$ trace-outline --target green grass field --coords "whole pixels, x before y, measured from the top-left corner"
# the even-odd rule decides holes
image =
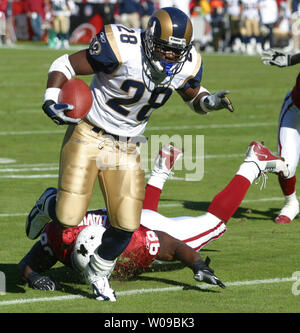
[[[276,225],[273,221],[283,202],[276,175],[269,175],[266,188],[260,191],[260,184],[251,187],[241,206],[228,224],[228,230],[220,240],[210,243],[202,252],[203,257],[209,256],[216,274],[227,285],[227,289],[206,286],[195,281],[190,270],[179,263],[155,264],[152,269],[133,280],[123,282],[112,280],[111,284],[119,297],[116,303],[98,302],[88,297],[91,292],[88,286],[70,270],[58,263],[49,273],[61,286],[60,290],[53,292],[34,291],[21,282],[16,265],[35,242],[26,238],[24,226],[26,215],[45,187],[57,185],[59,151],[65,127],[58,127],[45,116],[41,109],[49,64],[64,51],[52,51],[43,46],[24,43],[10,49],[0,49],[0,271],[4,272],[6,279],[6,293],[0,296],[0,313],[298,313],[300,309],[300,298],[297,294],[297,283],[292,274],[300,270],[299,251],[300,227],[299,218],[289,225]],[[277,136],[277,121],[283,97],[294,84],[299,68],[294,67],[282,69],[264,66],[259,57],[213,54],[203,54],[204,64],[203,85],[211,91],[228,89],[236,112],[219,111],[206,116],[196,115],[181,102],[176,93],[167,104],[153,114],[145,134],[151,139],[151,135],[204,135],[205,159],[203,180],[196,182],[183,181],[185,171],[176,171],[174,179],[169,180],[165,186],[159,208],[160,212],[167,216],[200,215],[204,213],[210,201],[231,179],[241,162],[251,140],[263,140],[272,151],[276,152]],[[90,208],[105,207],[100,192],[96,186]],[[92,78],[85,76],[86,83]]]

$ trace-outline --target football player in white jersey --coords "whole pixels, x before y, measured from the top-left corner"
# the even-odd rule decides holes
[[[67,227],[78,225],[86,213],[97,177],[105,200],[111,225],[104,234],[101,245],[97,248],[85,272],[86,279],[97,295],[103,295],[103,300],[112,296],[106,296],[107,277],[115,263],[116,259],[128,244],[134,231],[139,227],[144,193],[144,170],[140,164],[139,141],[152,112],[166,103],[174,90],[180,94],[187,105],[199,114],[203,114],[224,108],[233,111],[232,104],[226,95],[230,91],[224,90],[211,94],[201,84],[203,61],[192,45],[193,28],[190,19],[179,9],[169,7],[158,10],[150,18],[146,31],[127,28],[121,25],[107,25],[101,31],[92,41],[89,48],[70,55],[64,55],[55,60],[50,67],[44,99],[43,110],[57,125],[69,124],[61,150],[58,190],[57,197],[55,188],[46,189],[33,208],[26,221],[26,230],[29,238],[35,238],[50,219],[59,221],[63,225]],[[93,94],[93,105],[88,115],[83,120],[68,118],[65,113],[74,106],[58,103],[58,95],[63,84],[74,76],[95,74],[90,86]]]
[[[67,0],[51,0],[53,16],[53,24],[54,28],[57,38],[57,42],[55,47],[58,49],[63,48],[69,49],[69,36],[70,22],[70,18],[71,12],[75,10],[75,5],[73,1]]]
[[[246,51],[248,54],[261,53],[261,49],[260,26],[260,22],[259,9],[258,0],[240,0],[241,6],[241,19],[243,26],[241,29],[241,33],[244,39],[246,47]]]

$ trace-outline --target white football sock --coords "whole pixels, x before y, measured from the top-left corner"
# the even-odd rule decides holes
[[[286,203],[293,201],[298,201],[296,194],[296,191],[290,195],[286,195],[285,198]]]
[[[249,180],[250,183],[252,184],[252,183],[259,175],[260,171],[257,165],[253,162],[245,162],[240,165],[239,169],[236,174],[244,177]]]
[[[96,273],[98,275],[105,277],[109,277],[113,270],[117,259],[113,260],[106,260],[100,257],[97,252],[98,247],[90,258],[90,262],[89,264],[93,269]]]
[[[169,176],[169,174],[162,172],[158,173],[154,171],[153,170],[148,180],[147,184],[151,185],[152,186],[156,187],[162,190],[164,185],[167,180]]]

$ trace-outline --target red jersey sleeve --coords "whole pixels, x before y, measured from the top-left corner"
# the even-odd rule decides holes
[[[296,83],[292,91],[292,98],[295,105],[300,109],[300,73],[299,73],[296,80]]]

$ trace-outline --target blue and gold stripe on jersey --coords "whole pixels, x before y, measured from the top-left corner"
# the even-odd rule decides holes
[[[186,78],[183,83],[180,87],[179,89],[181,90],[185,90],[189,88],[189,87],[194,88],[201,84],[202,79],[203,69],[203,62],[200,53],[196,52],[193,55],[197,57],[197,59],[195,67],[192,73],[188,76]],[[192,58],[192,53],[188,56]],[[189,59],[186,61],[190,61]]]
[[[89,47],[86,52],[87,58],[91,66],[95,72],[103,72],[107,74],[111,74],[118,70],[122,64],[121,59],[115,38],[112,29],[111,25],[106,25],[92,40]]]

